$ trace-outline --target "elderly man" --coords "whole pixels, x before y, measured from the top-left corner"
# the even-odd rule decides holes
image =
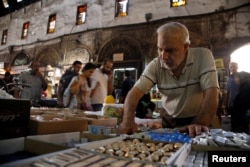
[[[207,48],[190,48],[189,46],[190,42],[188,29],[182,24],[175,22],[170,22],[159,27],[157,31],[157,46],[159,56],[150,62],[139,79],[135,84],[128,94],[125,101],[124,108],[123,122],[120,125],[120,133],[131,133],[136,132],[137,126],[134,120],[136,107],[139,100],[145,93],[149,92],[152,87],[156,84],[162,96],[162,106],[166,110],[162,112],[162,124],[164,128],[172,128],[181,127],[180,131],[189,133],[191,137],[201,134],[201,132],[207,132],[212,119],[215,115],[218,103],[218,83],[216,69],[212,54]]]

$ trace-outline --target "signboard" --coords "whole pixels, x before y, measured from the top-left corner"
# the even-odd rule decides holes
[[[24,65],[20,66],[12,66],[11,68],[12,74],[20,74],[20,73],[29,69],[29,65]]]
[[[113,61],[123,61],[124,59],[124,54],[122,53],[114,53],[113,56]]]

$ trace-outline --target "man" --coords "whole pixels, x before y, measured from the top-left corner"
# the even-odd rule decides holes
[[[35,61],[33,61],[30,66],[31,70],[24,72],[22,72],[19,76],[19,80],[22,84],[31,85],[29,86],[24,86],[24,87],[20,95],[22,99],[27,99],[31,100],[33,106],[38,105],[41,98],[41,93],[42,91],[47,89],[47,83],[45,80],[45,79],[39,70],[40,65],[39,62]]]
[[[250,73],[246,72],[239,72],[238,74],[238,78],[239,77],[237,82],[239,87],[238,90],[237,95],[236,95],[230,108],[231,120],[231,131],[236,132],[244,132],[248,134],[249,134],[249,115],[250,105],[249,101],[250,97]]]
[[[67,70],[66,71],[62,76],[59,82],[57,94],[57,97],[58,107],[65,107],[63,103],[63,94],[64,92],[67,88],[70,82],[73,77],[78,75],[82,67],[82,62],[81,62],[77,60],[75,61],[74,61],[71,67]]]
[[[156,84],[162,96],[162,106],[166,110],[162,112],[162,124],[164,128],[170,128],[181,127],[180,131],[189,133],[189,136],[193,137],[207,131],[212,119],[215,115],[218,103],[218,83],[216,69],[212,54],[208,49],[202,48],[190,48],[189,33],[186,27],[182,24],[175,22],[170,22],[159,27],[157,31],[157,44],[159,56],[151,61],[147,66],[143,73],[128,94],[125,101],[124,110],[123,121],[120,126],[120,133],[131,133],[136,132],[137,126],[135,123],[134,118],[136,107],[139,100],[144,94],[149,92],[152,87]]]
[[[101,111],[102,109],[104,100],[107,95],[112,95],[113,89],[112,73],[113,67],[113,62],[111,59],[105,58],[102,63],[101,67],[100,68],[96,68],[94,73],[91,76],[91,77],[93,84],[91,85],[96,85],[96,83],[99,83],[98,87],[96,87],[95,91],[92,93],[91,98],[91,104],[94,111]]]
[[[134,81],[130,78],[130,72],[129,70],[125,70],[124,75],[124,79],[122,84],[121,93],[119,99],[119,103],[124,103],[126,97],[129,91],[133,86],[134,85]]]
[[[226,101],[226,106],[228,110],[227,112],[230,114],[231,114],[230,111],[233,105],[234,100],[239,91],[239,87],[240,83],[239,81],[238,64],[235,62],[230,62],[229,65],[230,74],[229,77],[227,81],[226,88],[227,92]]]
[[[8,88],[6,88],[8,93],[14,96],[14,90],[12,88],[14,87],[11,85],[7,85],[13,83],[13,77],[9,71],[6,71],[4,75],[3,81],[4,81],[7,87]]]

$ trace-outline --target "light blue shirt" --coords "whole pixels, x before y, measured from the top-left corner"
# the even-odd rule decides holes
[[[30,85],[30,87],[23,87],[23,89],[21,93],[21,98],[24,99],[28,99],[33,101],[38,100],[40,100],[41,96],[42,86],[42,81],[40,77],[32,74],[31,71],[24,71],[26,72],[22,72],[19,76],[19,81],[24,84]]]

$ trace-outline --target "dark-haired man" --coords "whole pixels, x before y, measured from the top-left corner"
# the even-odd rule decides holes
[[[35,61],[33,61],[30,66],[31,70],[23,72],[19,75],[19,80],[21,83],[30,85],[29,87],[27,86],[24,87],[22,92],[21,93],[21,98],[23,99],[27,99],[31,100],[33,106],[34,105],[40,101],[41,97],[41,94],[42,90],[46,90],[48,85],[44,77],[39,70],[40,65],[39,62]]]
[[[113,89],[112,73],[113,69],[113,62],[111,59],[105,58],[102,63],[101,67],[100,68],[96,68],[94,73],[91,76],[92,81],[94,84],[92,85],[96,85],[96,83],[99,83],[99,85],[94,92],[91,97],[91,104],[94,111],[101,111],[102,109],[104,100],[107,95],[112,95]]]
[[[129,70],[125,70],[124,75],[124,79],[122,84],[121,93],[119,99],[119,103],[124,103],[126,97],[129,91],[133,86],[134,85],[134,81],[132,80],[130,76],[130,72]]]
[[[65,72],[62,76],[59,82],[57,93],[57,97],[58,107],[65,107],[63,103],[63,94],[64,92],[67,88],[70,82],[73,77],[78,75],[82,67],[82,62],[81,62],[77,60],[75,61],[74,61],[71,67],[65,71]]]

